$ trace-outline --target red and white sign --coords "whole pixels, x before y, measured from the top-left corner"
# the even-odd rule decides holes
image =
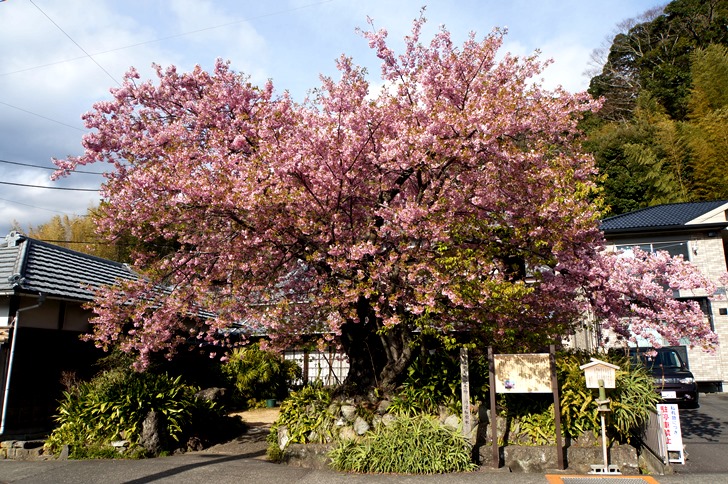
[[[679,457],[676,459],[668,459],[672,462],[678,462],[684,465],[683,446],[680,423],[678,405],[674,404],[657,404],[657,410],[660,421],[660,425],[665,439],[666,448],[669,457],[671,452],[677,452]]]

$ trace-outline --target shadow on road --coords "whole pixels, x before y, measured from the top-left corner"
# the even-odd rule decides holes
[[[700,409],[681,409],[681,427],[683,438],[699,438],[708,441],[718,442],[721,436],[726,435],[721,421],[708,415],[701,413]]]
[[[222,455],[209,455],[209,460],[205,462],[197,462],[177,467],[132,480],[126,481],[125,484],[144,484],[154,482],[164,478],[168,478],[183,473],[192,469],[220,463],[252,458],[257,457],[264,454],[264,452],[255,452],[250,454],[230,455],[226,456]]]

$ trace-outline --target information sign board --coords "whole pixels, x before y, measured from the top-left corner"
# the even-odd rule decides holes
[[[549,353],[542,354],[500,354],[494,355],[496,382],[496,393],[552,393]]]

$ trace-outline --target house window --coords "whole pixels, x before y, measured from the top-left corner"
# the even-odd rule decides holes
[[[679,297],[675,299],[682,301],[693,301],[697,302],[701,310],[708,320],[709,322],[711,331],[715,331],[715,329],[713,317],[712,310],[709,299],[706,297]]]
[[[616,248],[618,251],[622,251],[626,254],[631,254],[633,247],[638,247],[643,251],[650,253],[654,253],[658,251],[666,251],[673,257],[680,255],[682,255],[685,260],[690,260],[689,254],[688,241],[670,241],[668,242],[640,243],[630,244],[625,244],[617,245]]]

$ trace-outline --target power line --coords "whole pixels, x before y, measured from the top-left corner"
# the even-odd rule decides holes
[[[214,26],[199,29],[141,42],[103,51],[95,52],[91,54],[96,56],[136,47],[165,41],[189,35],[230,26],[239,23],[262,19],[268,17],[279,15],[332,2],[333,0],[323,0],[318,2],[308,4],[293,8],[273,12],[253,17],[249,17]],[[56,65],[87,58],[88,57],[94,59],[85,50],[86,56],[82,56],[30,67],[8,72],[0,73],[0,76],[4,76]],[[115,82],[119,82],[114,79]]]
[[[34,6],[52,23],[70,40],[90,59],[111,79],[117,84],[120,85],[122,84],[118,81],[102,66],[77,42],[66,32],[44,11],[33,2],[33,0],[29,0],[32,5]]]
[[[69,214],[69,212],[50,209],[45,208],[32,205],[16,201],[3,198],[0,198],[0,201],[2,201],[27,207],[36,209],[60,214],[67,215]]]
[[[0,104],[4,105],[17,110],[30,114],[49,121],[80,131],[85,133],[85,130],[69,124],[47,117],[25,109],[0,101]]]
[[[16,183],[10,182],[0,181],[0,184],[16,186],[32,188],[37,188],[57,190],[71,191],[94,192],[98,192],[101,190],[97,189],[73,188],[63,187],[45,186],[35,185]]]
[[[0,163],[10,164],[15,165],[35,168],[54,171],[58,169],[53,167],[48,167],[30,164],[0,159]],[[85,174],[98,175],[103,175],[103,172],[94,172],[78,170],[74,170],[73,173]]]

